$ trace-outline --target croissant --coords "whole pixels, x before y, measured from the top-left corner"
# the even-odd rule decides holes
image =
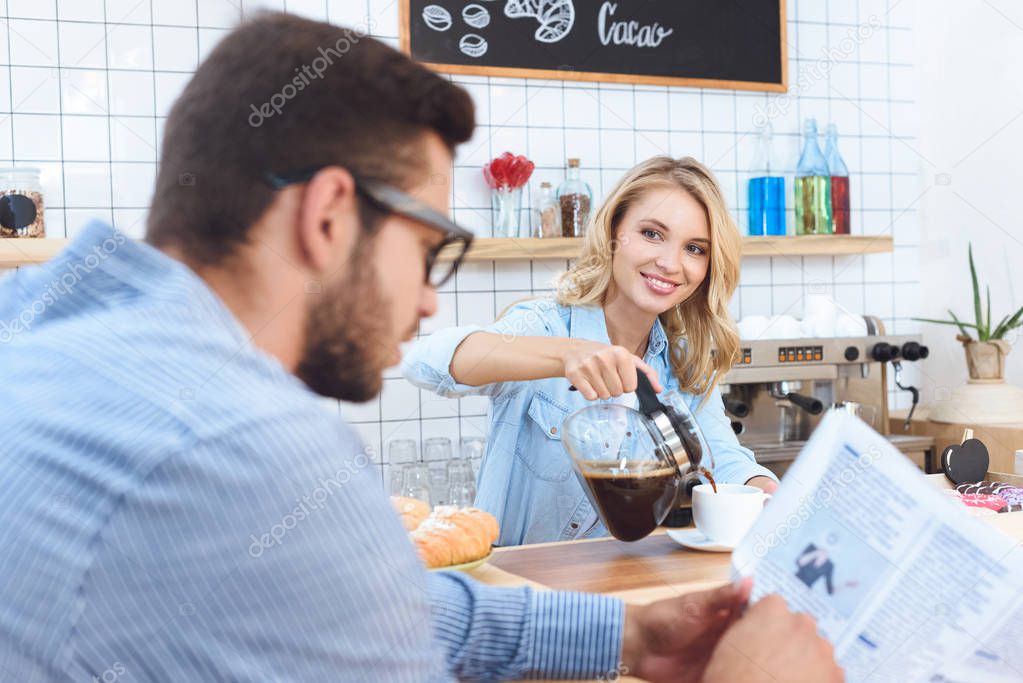
[[[463,513],[479,520],[482,524],[488,539],[487,543],[488,547],[497,541],[499,534],[499,526],[495,517],[486,511],[472,507],[463,508]]]
[[[464,533],[459,543],[459,549],[454,553],[462,557],[454,563],[468,562],[484,556],[489,552],[491,541],[487,528],[479,518],[470,515],[454,506],[437,506],[431,517],[453,524]]]
[[[492,544],[497,538],[499,531],[496,519],[487,512],[474,508],[459,508],[455,506],[439,506],[409,534],[422,560],[428,568],[438,568],[470,562],[486,556],[489,552]]]
[[[428,504],[417,499],[400,496],[390,496],[391,503],[395,510],[399,515],[406,530],[411,531],[415,530],[430,514],[430,508]]]
[[[428,568],[438,568],[463,563],[462,552],[457,553],[461,532],[454,524],[434,519],[428,519],[410,534],[421,559]]]

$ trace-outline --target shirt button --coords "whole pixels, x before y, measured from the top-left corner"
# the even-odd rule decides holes
[[[550,430],[550,432],[552,435],[557,433],[557,427],[551,427]]]
[[[577,529],[579,527],[578,523],[571,523],[570,526],[573,530]]]

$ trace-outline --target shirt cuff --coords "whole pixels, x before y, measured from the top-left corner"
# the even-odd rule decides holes
[[[440,395],[449,395],[478,390],[478,387],[461,384],[455,381],[450,372],[450,365],[457,348],[470,334],[484,330],[478,325],[464,325],[435,331],[425,338],[415,343],[401,365],[401,371],[404,376],[418,386],[429,389]]]
[[[532,622],[533,646],[529,652],[529,662],[526,668],[528,675],[567,679],[602,678],[614,680],[620,672],[625,608],[621,600],[593,594],[537,591],[532,593],[530,616]]]
[[[728,469],[728,474],[724,479],[723,483],[731,483],[744,484],[754,477],[763,476],[770,478],[777,483],[779,479],[772,471],[761,465],[754,463],[739,463]]]
[[[434,632],[447,651],[446,657],[450,671],[461,678],[491,680],[515,678],[583,678],[610,677],[619,671],[624,629],[624,603],[618,599],[582,593],[535,591],[527,587],[509,588],[486,586],[456,572],[435,572],[430,576]]]

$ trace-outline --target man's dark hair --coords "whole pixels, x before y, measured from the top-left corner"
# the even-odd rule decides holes
[[[388,46],[357,31],[281,13],[267,13],[245,22],[222,40],[200,66],[172,108],[165,127],[160,164],[147,225],[147,241],[157,246],[176,246],[188,259],[205,266],[220,263],[246,240],[248,231],[271,204],[276,194],[263,178],[266,172],[281,173],[335,163],[358,175],[379,178],[400,187],[409,187],[427,171],[422,145],[424,133],[434,131],[451,150],[471,136],[474,126],[474,107],[466,91]]]

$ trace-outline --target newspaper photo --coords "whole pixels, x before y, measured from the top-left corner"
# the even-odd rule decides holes
[[[781,594],[792,609],[813,615],[823,636],[831,642],[848,681],[950,682],[955,681],[1023,681],[1023,550],[1014,539],[971,515],[955,500],[941,492],[908,458],[863,422],[848,413],[834,411],[824,418],[786,474],[772,500],[732,555],[735,572],[754,578],[753,601],[769,593]]]

